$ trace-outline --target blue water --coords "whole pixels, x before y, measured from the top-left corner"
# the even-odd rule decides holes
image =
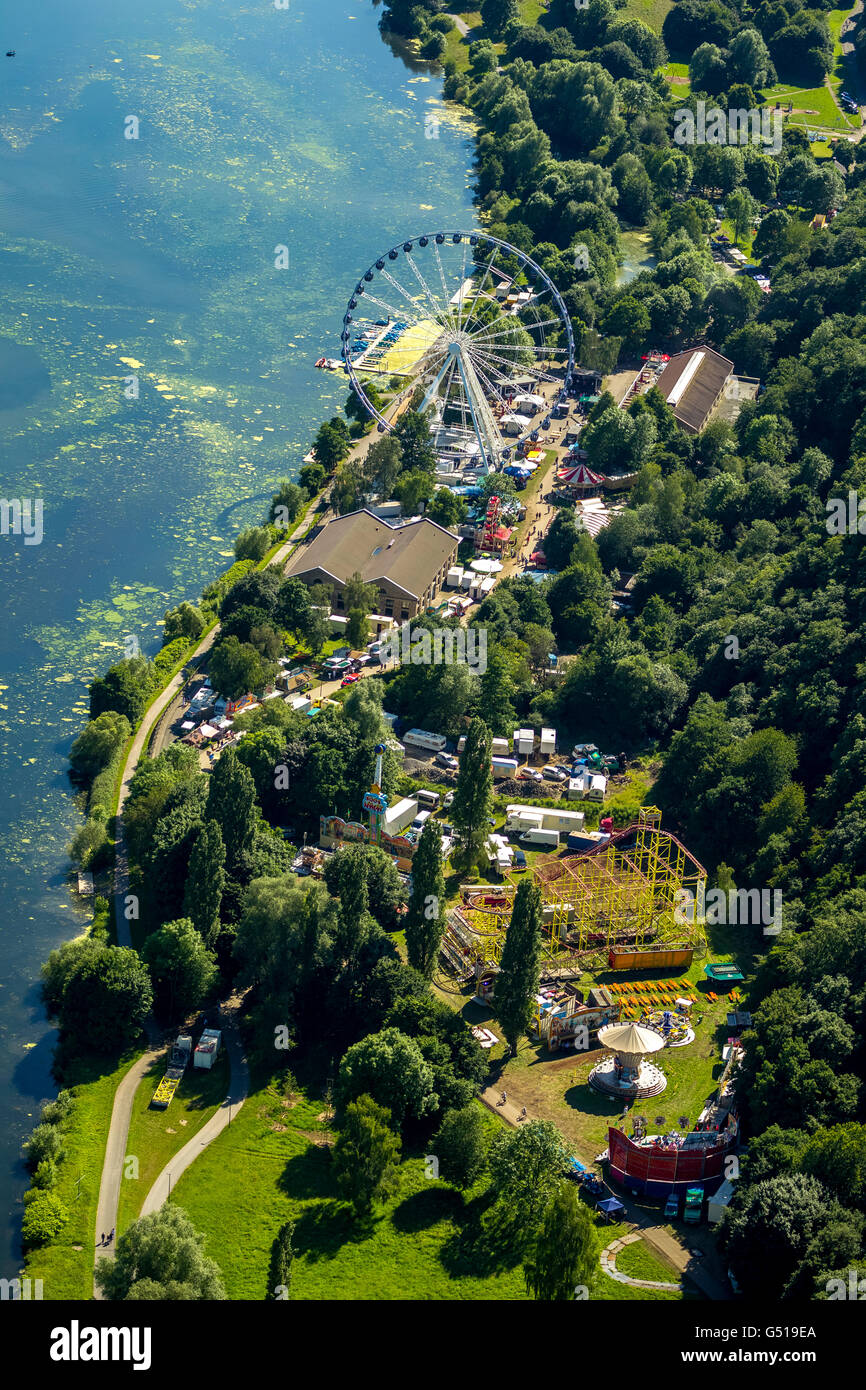
[[[278,479],[295,474],[316,427],[345,400],[345,387],[312,366],[318,355],[337,353],[342,315],[359,271],[403,236],[434,224],[472,226],[469,133],[444,114],[439,77],[386,47],[370,0],[290,0],[286,11],[264,1],[156,0],[128,7],[113,0],[7,0],[0,23],[0,50],[16,49],[15,59],[0,58],[0,496],[44,499],[44,538],[39,546],[0,536],[0,949],[0,1209],[7,1213],[0,1264],[6,1276],[19,1266],[17,1235],[26,1176],[19,1163],[20,1143],[53,1088],[49,1072],[54,1037],[41,1012],[37,985],[40,962],[87,919],[70,890],[65,848],[81,817],[65,777],[65,753],[86,715],[86,683],[121,654],[124,636],[135,635],[146,652],[157,650],[162,613],[228,566],[234,533],[259,517]],[[438,139],[425,138],[425,114],[439,114]],[[274,268],[279,246],[288,248],[289,269]],[[130,115],[138,119],[138,140],[124,138]],[[134,374],[139,398],[123,394]]]

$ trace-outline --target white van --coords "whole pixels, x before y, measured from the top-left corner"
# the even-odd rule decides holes
[[[434,811],[438,809],[441,801],[441,794],[431,790],[421,790],[416,793],[417,801],[421,807]]]
[[[432,813],[430,810],[421,810],[413,821],[410,828],[415,831],[419,832],[423,830],[424,826],[429,819]]]
[[[521,843],[535,849],[545,848],[558,850],[560,846],[560,831],[535,828],[531,828],[524,831],[519,837]]]

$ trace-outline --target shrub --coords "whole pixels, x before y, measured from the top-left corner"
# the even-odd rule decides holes
[[[75,1106],[75,1102],[71,1092],[67,1090],[61,1090],[55,1100],[48,1102],[42,1107],[41,1116],[41,1124],[56,1125],[70,1118]]]
[[[42,1123],[35,1128],[24,1144],[27,1154],[25,1162],[29,1171],[34,1172],[41,1162],[47,1158],[58,1164],[66,1153],[61,1134],[57,1127],[49,1123]]]
[[[253,527],[243,530],[236,538],[234,544],[235,554],[238,560],[250,559],[261,562],[270,547],[271,541],[270,533],[267,527]]]
[[[22,1226],[22,1241],[25,1249],[44,1244],[55,1238],[67,1221],[69,1213],[66,1207],[54,1193],[49,1191],[39,1191],[33,1195],[33,1200],[28,1203],[24,1215]]]
[[[32,1178],[32,1188],[47,1190],[56,1184],[58,1173],[57,1165],[52,1158],[45,1158],[38,1164]]]

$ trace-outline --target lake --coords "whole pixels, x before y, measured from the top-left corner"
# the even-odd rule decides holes
[[[312,365],[321,354],[337,354],[342,315],[358,275],[373,259],[412,233],[473,225],[470,131],[441,104],[441,80],[429,67],[397,54],[381,39],[370,0],[292,0],[285,10],[264,1],[228,6],[221,0],[150,0],[146,6],[119,6],[116,0],[7,0],[2,41],[16,56],[0,59],[0,489],[4,498],[44,499],[42,544],[25,545],[23,536],[0,536],[0,781],[6,792],[0,811],[0,1057],[2,1275],[16,1272],[24,1174],[19,1147],[53,1088],[49,1069],[54,1038],[39,1006],[38,968],[51,949],[80,930],[88,918],[70,890],[65,849],[82,815],[66,779],[66,753],[86,717],[88,680],[123,655],[123,637],[134,635],[148,654],[159,648],[161,616],[228,566],[237,529],[260,519],[279,478],[295,475],[318,424],[342,406],[347,386]]]

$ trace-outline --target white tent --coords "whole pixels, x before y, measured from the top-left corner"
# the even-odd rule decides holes
[[[719,1221],[730,1203],[734,1192],[734,1185],[730,1180],[726,1180],[713,1195],[708,1198],[707,1217],[709,1223],[713,1224]]]
[[[471,569],[479,573],[488,574],[494,574],[500,572],[503,568],[503,564],[498,561],[490,559],[481,559],[471,562]]]

